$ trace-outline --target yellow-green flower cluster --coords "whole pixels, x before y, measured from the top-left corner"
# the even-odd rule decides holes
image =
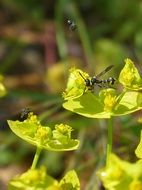
[[[131,163],[124,161],[119,158],[114,154],[110,154],[110,155],[107,166],[106,167],[101,169],[98,171],[98,175],[101,180],[103,183],[104,187],[108,190],[142,190],[142,169],[141,171],[142,165],[142,160],[139,161],[135,163]]]
[[[55,130],[53,130],[53,138],[58,140],[60,143],[67,144],[69,139],[71,138],[71,134],[72,128],[71,127],[67,125],[59,124],[60,125],[55,125]]]
[[[107,90],[102,90],[99,94],[100,97],[104,105],[104,111],[109,112],[110,112],[115,109],[115,108],[117,101],[116,91],[113,89],[105,89]]]
[[[121,72],[120,73],[119,78],[119,82],[125,87],[129,89],[135,90],[139,90],[142,89],[142,79],[139,74],[137,69],[134,64],[130,59],[126,59],[125,61],[125,65]]]
[[[74,99],[79,97],[83,95],[86,89],[86,87],[84,85],[84,79],[83,80],[82,76],[85,78],[88,78],[89,76],[88,74],[79,69],[71,68],[70,70],[70,74],[68,80],[67,87],[65,91],[64,93],[63,91],[63,98],[66,100]]]
[[[44,166],[42,166],[38,169],[31,169],[19,176],[14,177],[10,182],[8,188],[8,190],[80,190],[80,185],[79,180],[75,171],[73,170],[69,171],[60,181],[55,180],[55,179],[47,174],[46,175],[46,170]]]
[[[72,127],[71,127],[67,125],[59,124],[61,125],[55,125],[55,130],[62,134],[67,136],[70,137],[71,135],[72,130],[73,131]]]
[[[110,85],[106,88],[100,89],[98,94],[97,85],[91,83],[91,78],[88,74],[84,72],[79,69],[71,69],[66,89],[63,95],[65,101],[62,106],[66,109],[87,117],[96,118],[109,118],[113,116],[125,115],[136,111],[142,109],[142,94],[140,91],[142,88],[142,79],[139,74],[137,69],[134,64],[130,59],[126,59],[124,68],[122,69],[118,78],[119,83],[121,83],[122,87],[118,92],[117,88],[114,84],[114,88]],[[92,90],[94,86],[94,91]],[[117,83],[116,85],[118,85],[118,81]],[[102,86],[103,88],[103,83]]]
[[[20,121],[13,121],[9,120],[8,123],[12,131],[18,136],[30,143],[42,149],[42,148],[45,149],[55,151],[65,151],[77,149],[78,145],[79,145],[79,141],[75,139],[71,139],[71,133],[72,129],[70,126],[62,124],[56,125],[54,130],[50,130],[52,129],[48,126],[42,126],[36,115],[33,115],[33,113],[29,113],[28,116],[29,117],[22,122]]]
[[[52,138],[52,132],[50,128],[49,127],[45,127],[39,126],[35,134],[35,139],[39,141],[40,143],[45,144]]]
[[[48,190],[50,188],[54,189],[53,188],[57,187],[57,190],[61,190],[58,187],[58,182],[54,179],[46,174],[46,168],[43,166],[39,168],[41,169],[31,169],[19,176],[14,177],[10,182],[9,185],[8,190],[17,190],[24,189],[22,190],[30,189],[35,190],[33,189],[42,190]]]

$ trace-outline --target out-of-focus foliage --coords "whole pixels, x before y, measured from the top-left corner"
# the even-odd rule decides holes
[[[81,66],[81,60],[79,59],[74,59],[76,58],[73,59],[69,58],[69,59],[55,64],[49,67],[47,71],[45,82],[48,83],[48,87],[49,87],[51,92],[57,93],[58,92],[62,93],[65,88],[66,84],[66,77],[67,69],[71,67]]]
[[[100,38],[94,42],[94,49],[95,59],[98,66],[95,70],[95,74],[99,72],[100,68],[100,67],[103,68],[107,65],[109,65],[114,64],[115,66],[116,67],[120,69],[120,65],[119,64],[123,62],[123,61],[126,57],[128,54],[127,49],[118,41],[107,38]],[[100,64],[101,66],[99,66]]]
[[[99,176],[102,181],[105,188],[109,190],[137,190],[135,189],[140,190],[142,189],[142,170],[141,172],[142,164],[142,160],[140,160],[135,163],[130,163],[126,161],[124,161],[119,158],[114,154],[111,154],[109,158],[109,159],[108,163],[106,167],[99,170],[98,173]]]
[[[2,6],[8,9],[9,9],[10,12],[13,13],[13,19],[14,17],[16,21],[21,21],[21,19],[25,20],[26,19],[31,19],[28,21],[30,21],[34,20],[38,22],[42,17],[43,19],[44,13],[44,4],[43,4],[44,2],[41,3],[37,0],[34,1],[32,0],[19,1],[17,0],[13,2],[12,0],[2,0],[1,3]],[[16,17],[17,13],[19,17]]]
[[[1,80],[2,82],[3,78],[1,74],[0,77],[0,97],[4,97],[2,96],[6,95],[6,89],[2,83]]]
[[[141,132],[140,141],[135,151],[136,155],[139,159],[142,159],[142,130]]]
[[[79,180],[75,171],[69,171],[59,182],[50,176],[46,174],[46,168],[43,166],[38,169],[30,170],[29,170],[21,175],[19,176],[17,176],[10,181],[9,185],[8,190],[19,190],[23,189],[40,190],[68,190],[80,190],[80,185]]]

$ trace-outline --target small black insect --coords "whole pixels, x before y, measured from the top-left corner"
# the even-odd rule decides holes
[[[97,86],[105,88],[107,87],[111,87],[112,84],[113,86],[116,80],[115,78],[111,77],[110,77],[107,79],[97,79],[100,77],[105,74],[112,69],[113,65],[111,65],[109,66],[104,70],[102,72],[95,76],[91,77],[91,79],[87,79],[89,78],[85,79],[84,77],[79,71],[79,73],[84,80],[85,81],[85,85],[88,89],[92,91],[94,88],[94,86]]]
[[[76,30],[77,26],[74,21],[68,20],[67,19],[68,26],[69,24],[69,29],[72,31]]]
[[[23,120],[27,119],[28,115],[31,111],[30,108],[23,108],[21,111],[21,115],[20,116],[21,120]]]

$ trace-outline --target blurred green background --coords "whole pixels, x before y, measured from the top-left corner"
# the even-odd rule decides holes
[[[107,136],[107,120],[90,119],[71,113],[62,108],[62,93],[66,86],[69,68],[73,66],[80,68],[87,71],[92,75],[96,74],[109,65],[113,64],[114,68],[111,74],[117,79],[118,75],[124,64],[124,59],[128,57],[134,61],[141,74],[142,70],[142,5],[142,1],[137,0],[80,0],[76,1],[66,0],[59,0],[55,1],[51,0],[0,0],[0,72],[4,77],[4,84],[7,90],[7,95],[0,99],[0,186],[2,190],[6,189],[6,185],[11,177],[28,169],[32,162],[35,148],[15,136],[10,130],[6,121],[8,119],[19,119],[21,109],[28,107],[35,113],[39,115],[42,123],[47,124],[52,127],[54,124],[63,122],[71,125],[74,129],[73,136],[81,140],[81,144],[78,151],[58,153],[44,151],[40,159],[40,164],[46,164],[48,173],[58,179],[68,170],[72,168],[76,169],[81,183],[81,188],[87,190],[95,189],[98,190],[103,189],[95,174],[98,168],[104,164],[106,148]],[[142,127],[136,121],[141,115],[140,111],[136,113],[119,118],[115,118],[113,151],[125,159],[132,161],[136,160],[134,151],[139,141],[140,131]],[[77,24],[77,29],[73,31],[70,30],[67,22],[68,18]]]

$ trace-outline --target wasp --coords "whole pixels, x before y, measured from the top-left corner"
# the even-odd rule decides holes
[[[98,79],[109,71],[111,70],[114,65],[111,65],[107,67],[107,68],[97,75],[92,77],[89,79],[90,78],[85,78],[79,71],[79,73],[84,80],[85,82],[85,86],[89,89],[87,90],[93,91],[94,87],[95,86],[104,87],[106,87],[104,88],[109,87],[115,83],[116,79],[112,77],[110,77],[107,79]]]
[[[69,29],[72,31],[76,30],[77,26],[74,21],[68,20],[67,19],[68,26],[69,24]]]

